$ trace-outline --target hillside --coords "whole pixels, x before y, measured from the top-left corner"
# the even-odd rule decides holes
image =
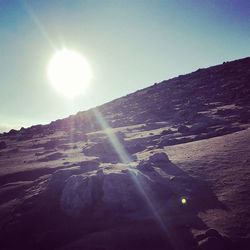
[[[141,249],[168,250],[197,249],[250,249],[250,184],[250,155],[249,151],[250,133],[250,57],[196,71],[159,83],[100,106],[45,125],[37,125],[19,130],[13,130],[0,135],[0,243],[1,249],[79,249],[90,250]]]

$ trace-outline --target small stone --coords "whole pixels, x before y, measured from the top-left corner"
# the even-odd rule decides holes
[[[187,126],[183,125],[182,125],[178,127],[178,132],[183,133],[188,133],[189,132],[189,128]]]
[[[221,237],[221,236],[218,231],[212,228],[208,229],[205,233],[206,237],[218,237],[216,238],[220,237]]]

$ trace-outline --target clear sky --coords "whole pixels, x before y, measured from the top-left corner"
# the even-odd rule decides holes
[[[13,0],[0,0],[0,130],[7,130],[12,127],[28,126],[34,124],[47,123],[58,118],[62,118],[75,113],[103,103],[169,78],[193,71],[197,69],[248,56],[250,55],[250,0],[167,0],[163,1],[151,0],[115,0],[111,1],[99,0],[91,0],[87,1],[79,0],[39,0],[35,1]],[[68,99],[56,92],[47,81],[47,69],[48,63],[54,52],[62,47],[66,47],[82,53],[88,60],[92,67],[93,75],[91,85],[85,95],[73,99]]]

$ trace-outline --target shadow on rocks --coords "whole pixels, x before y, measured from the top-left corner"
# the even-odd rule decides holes
[[[207,229],[206,225],[198,216],[198,212],[214,208],[223,208],[207,184],[192,178],[170,161],[165,153],[155,153],[147,159],[141,162],[136,166],[117,166],[112,169],[101,168],[94,163],[80,166],[74,166],[56,171],[49,179],[42,179],[27,190],[22,204],[13,211],[9,220],[1,229],[1,243],[5,250],[16,249],[50,250],[55,249],[83,249],[87,250],[94,249],[124,250],[128,249],[137,250],[143,249],[170,250],[194,250],[199,248],[198,241],[191,235],[191,228]]]

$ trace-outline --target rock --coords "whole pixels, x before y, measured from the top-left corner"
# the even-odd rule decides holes
[[[183,174],[183,171],[177,167],[173,164],[171,162],[168,157],[166,153],[162,152],[160,153],[155,153],[154,155],[150,156],[148,160],[143,160],[138,164],[137,169],[143,172],[148,172],[147,174],[151,175],[150,171],[151,172],[155,171],[155,167],[156,169],[160,169],[164,173],[168,175],[179,176]],[[159,179],[156,181],[160,181]]]
[[[143,160],[138,164],[137,169],[141,170],[142,171],[151,171],[153,170],[153,166],[157,165],[158,166],[164,164],[164,165],[167,164],[171,163],[166,153],[162,152],[160,153],[155,153],[155,154],[150,156],[149,159]]]
[[[96,173],[88,174],[74,175],[68,178],[62,192],[61,199],[61,209],[67,214],[71,216],[79,216],[85,212],[88,213],[98,214],[108,212],[112,212],[112,214],[122,216],[129,216],[132,214],[137,214],[139,210],[141,214],[148,211],[151,209],[147,203],[149,199],[155,206],[161,206],[161,202],[165,203],[170,192],[166,190],[162,191],[162,189],[157,182],[153,182],[150,178],[138,171],[127,169],[127,171],[112,172],[98,171]],[[163,195],[163,199],[158,198]]]
[[[54,172],[51,177],[48,184],[48,190],[57,193],[61,191],[63,187],[66,180],[71,176],[75,174],[79,174],[83,171],[81,171],[81,167],[77,166],[79,167],[73,167],[62,169],[60,169]]]
[[[174,138],[174,136],[172,135],[166,135],[161,137],[159,143],[158,142],[159,147],[162,147],[167,146],[180,144],[185,143],[192,141],[192,138],[187,136],[186,137],[182,137]]]
[[[200,140],[202,140],[213,137],[217,135],[216,133],[212,131],[212,132],[207,133],[205,134],[206,133],[202,134],[204,133],[196,135],[195,135],[193,140],[195,141]]]
[[[123,210],[130,211],[134,211],[139,208],[138,202],[139,204],[138,198],[141,200],[135,183],[130,173],[113,173],[106,176],[105,177],[103,183],[103,197],[102,199],[104,204],[107,209],[111,209],[114,211],[125,211]]]
[[[199,234],[195,236],[195,240],[198,242],[203,240],[207,238],[206,234]]]
[[[158,153],[156,153],[149,157],[149,162],[154,163],[164,162],[165,163],[170,163],[170,161],[166,153],[162,152]]]
[[[235,126],[237,127],[233,127],[229,125],[230,126],[223,126],[220,128],[216,129],[216,133],[219,135],[223,135],[232,133],[242,130],[242,128]]]
[[[225,237],[209,237],[199,243],[199,245],[198,250],[229,250],[233,249],[231,247],[232,243],[229,238]]]
[[[126,146],[126,150],[129,154],[133,154],[139,152],[140,152],[146,149],[146,146],[138,142],[136,143],[131,143],[127,145]]]
[[[14,135],[18,134],[19,131],[14,129],[12,129],[7,133],[10,135]]]
[[[190,129],[190,133],[196,134],[199,133],[203,133],[207,132],[207,130],[208,124],[204,123],[197,123],[193,125],[192,125]]]
[[[185,134],[189,132],[189,127],[188,127],[184,125],[180,125],[178,128],[178,132],[183,133],[181,134]]]
[[[7,148],[7,146],[6,142],[2,141],[0,141],[0,150]]]
[[[85,147],[82,151],[85,155],[89,156],[93,156],[97,157],[103,162],[119,162],[120,160],[119,156],[118,155],[111,144],[108,142],[103,142],[99,143],[91,144],[89,146]]]
[[[172,133],[174,132],[170,129],[166,129],[168,130],[163,130],[161,133],[161,135],[167,135]]]
[[[33,138],[33,133],[32,135],[31,131],[28,131],[24,129],[22,128],[21,130],[22,132],[17,135],[17,141],[22,141],[29,140]],[[23,132],[22,130],[23,129]]]
[[[158,145],[163,146],[168,146],[170,141],[174,136],[173,134],[166,134],[168,135],[164,135],[160,137]]]
[[[61,200],[60,202],[62,210],[67,214],[71,216],[78,216],[85,210],[89,208],[93,205],[93,201],[94,201],[92,193],[93,187],[93,180],[91,177],[84,175],[72,175],[67,181],[62,193]]]
[[[223,250],[222,245],[220,240],[214,237],[210,237],[208,238],[207,238],[200,243],[198,249],[201,250]]]
[[[216,230],[212,228],[210,228],[202,235],[203,237],[196,238],[198,242],[200,240],[198,249],[203,250],[230,250],[232,246],[232,242],[228,237],[224,236],[223,236]]]
[[[55,171],[52,175],[49,181],[48,186],[48,190],[52,191],[56,193],[60,193],[64,185],[66,180],[73,175],[82,174],[91,171],[98,170],[98,168],[100,164],[98,161],[92,160],[94,161],[85,161],[79,162],[75,164],[71,165],[71,167],[65,168],[60,169]]]
[[[150,164],[148,164],[148,162],[144,160],[143,160],[138,164],[137,169],[143,172],[144,171],[154,171],[154,169],[152,165]]]
[[[61,206],[63,210],[69,215],[74,216],[78,216],[84,211],[91,208],[91,211],[95,211],[99,208],[102,210],[109,210],[113,212],[120,213],[123,211],[135,211],[140,206],[138,206],[141,195],[138,194],[138,190],[134,181],[132,177],[129,173],[116,173],[104,174],[100,171],[95,175],[88,176],[86,175],[75,175],[70,177],[67,181],[62,193],[61,200]],[[96,204],[101,204],[101,206],[96,206]]]
[[[205,233],[206,237],[218,237],[216,238],[220,237],[221,237],[221,236],[218,231],[212,228],[208,229]]]

